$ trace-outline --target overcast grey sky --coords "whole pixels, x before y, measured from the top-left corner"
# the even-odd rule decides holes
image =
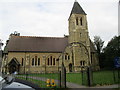
[[[67,36],[68,34],[68,18],[69,16],[75,0],[0,0],[0,39],[2,39],[4,44],[9,37],[9,34],[14,32],[15,31],[21,33],[21,36],[38,36],[63,37],[65,33]],[[95,35],[99,35],[105,42],[105,46],[107,43],[113,36],[118,35],[118,0],[77,0],[87,14],[88,27],[89,35],[92,40]]]

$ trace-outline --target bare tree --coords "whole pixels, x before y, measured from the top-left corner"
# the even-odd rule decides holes
[[[101,56],[102,58],[102,53],[101,53],[104,42],[100,37],[101,36],[94,36],[94,45],[98,54],[99,64],[101,68],[102,64],[102,59]]]
[[[94,36],[94,44],[98,54],[100,54],[101,53],[104,42],[100,37],[101,36]]]

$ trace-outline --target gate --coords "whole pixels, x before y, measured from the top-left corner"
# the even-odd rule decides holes
[[[82,85],[88,85],[88,81],[86,80],[88,80],[87,73],[87,67],[80,67],[81,69],[82,82]]]
[[[107,86],[105,85],[109,86],[107,85],[119,84],[120,82],[120,68],[103,69],[97,70],[96,69],[97,66],[91,66],[89,67],[79,67],[81,68],[82,80],[82,85],[89,86],[89,87],[92,86],[100,86],[98,87],[103,86]]]
[[[91,67],[83,66],[78,66],[77,69],[79,69],[79,71],[77,72],[72,72],[66,73],[66,82],[72,84],[70,83],[76,84],[80,86],[82,85],[83,86],[92,86],[93,84],[93,79],[92,81],[93,77],[93,73],[92,72]],[[71,85],[70,87],[67,83],[67,87],[69,88],[73,88]],[[73,67],[75,68],[77,67]],[[74,87],[74,88],[75,88],[76,87]]]
[[[82,85],[88,86],[92,86],[93,84],[93,75],[92,68],[91,67],[87,67],[83,66],[85,67],[81,67],[82,80]]]

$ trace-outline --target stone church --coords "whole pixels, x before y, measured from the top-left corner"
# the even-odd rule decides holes
[[[97,70],[99,69],[99,64],[96,51],[94,46],[92,42],[89,37],[86,13],[85,12],[77,1],[75,1],[71,12],[69,18],[68,17],[69,26],[68,31],[69,29],[69,34],[68,36],[60,37],[45,37],[25,36],[20,36],[20,34],[18,33],[10,34],[9,41],[8,39],[4,50],[4,54],[2,64],[2,72],[11,73],[15,72],[16,71],[19,73],[42,73],[46,72],[50,73],[59,71],[62,63],[63,63],[66,68],[66,71],[69,72],[78,72],[81,70],[80,67],[95,66],[94,69]]]

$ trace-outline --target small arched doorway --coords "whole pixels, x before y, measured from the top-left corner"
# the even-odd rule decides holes
[[[19,69],[20,65],[16,58],[14,58],[9,62],[8,67],[10,75],[11,74],[15,72],[15,71],[19,72]]]
[[[69,67],[69,72],[72,72],[72,64],[70,62]]]

